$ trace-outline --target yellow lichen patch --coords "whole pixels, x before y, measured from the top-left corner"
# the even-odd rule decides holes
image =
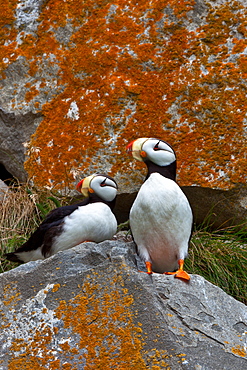
[[[153,350],[149,350],[146,354],[146,361],[149,369],[156,370],[164,369],[169,370],[173,369],[172,368],[170,363],[172,358],[174,359],[177,358],[176,360],[178,364],[182,362],[182,363],[186,361],[186,354],[181,353],[177,353],[169,354],[166,350],[162,350],[152,349]],[[174,351],[174,349],[171,350]]]
[[[59,287],[60,289],[60,284],[55,284],[52,289],[52,292],[54,292],[58,291]]]
[[[104,284],[102,284],[103,275],[96,272],[85,278],[74,297],[68,300],[60,300],[57,308],[52,312],[41,304],[42,290],[38,296],[40,309],[37,306],[37,312],[29,311],[22,312],[29,324],[22,328],[27,333],[23,339],[18,331],[18,337],[13,338],[9,350],[11,356],[8,363],[8,370],[27,369],[41,369],[48,368],[52,370],[61,369],[75,370],[83,366],[84,370],[95,369],[116,369],[121,370],[138,369],[143,370],[147,368],[147,361],[153,369],[170,368],[168,362],[169,357],[165,350],[161,353],[156,351],[151,357],[143,351],[144,345],[140,323],[134,324],[136,312],[133,308],[133,298],[125,286],[121,275],[117,274],[108,279],[104,272]],[[49,292],[50,298],[57,288],[63,289],[58,283]],[[31,304],[36,308],[36,301],[34,297]],[[14,330],[15,325],[12,321],[10,330]],[[40,322],[35,321],[36,314]],[[44,294],[43,299],[46,299]]]
[[[154,370],[158,370],[162,369],[171,370],[170,364],[169,363],[169,359],[174,356],[170,355],[168,355],[167,351],[163,350],[152,349],[146,353],[147,361],[146,359],[148,368]]]
[[[17,56],[16,49],[16,40],[17,32],[14,26],[15,18],[15,9],[18,2],[17,0],[0,0],[1,17],[0,18],[0,72],[1,78],[5,78],[5,74],[3,72],[8,64],[16,60]]]
[[[4,47],[9,63],[19,56],[23,56],[29,65],[29,74],[32,78],[26,94],[26,101],[19,102],[19,110],[27,104],[42,111],[43,119],[30,142],[26,170],[38,186],[51,186],[59,188],[71,187],[76,174],[81,171],[85,174],[105,167],[101,157],[106,154],[111,174],[125,173],[129,184],[135,177],[125,153],[125,144],[137,137],[148,136],[161,138],[171,143],[177,152],[179,180],[182,185],[196,184],[204,186],[228,188],[237,183],[245,182],[245,175],[247,171],[245,129],[247,109],[246,96],[246,86],[247,64],[245,52],[247,45],[246,29],[247,23],[247,10],[240,2],[231,0],[218,4],[205,3],[205,10],[198,17],[198,22],[188,29],[188,21],[195,10],[195,0],[164,0],[144,1],[128,0],[94,1],[74,0],[62,3],[56,0],[52,0],[43,4],[36,33],[20,35],[21,43],[14,44],[16,32],[13,26],[4,37],[10,40]],[[41,107],[39,97],[49,93],[49,84],[55,86],[54,95]],[[44,70],[50,75],[46,84],[43,80],[36,84]],[[64,28],[68,34],[67,41],[62,41],[60,33]],[[13,13],[8,11],[9,22],[13,25]],[[13,10],[16,2],[8,0]],[[141,164],[134,163],[134,168],[141,169]],[[57,71],[55,79],[53,70]]]
[[[16,304],[20,299],[20,294],[17,290],[15,283],[14,283],[4,286],[3,292],[4,290],[3,299],[3,304],[6,306],[12,306],[16,305]]]
[[[26,92],[25,98],[26,102],[28,102],[32,100],[33,98],[39,94],[39,90],[36,90],[38,89],[34,86],[33,85],[27,93]]]
[[[30,338],[28,343],[26,340],[17,340],[13,341],[10,352],[16,353],[21,352],[21,354],[13,357],[9,362],[8,369],[12,370],[23,369],[35,369],[40,370],[45,368],[49,363],[49,369],[53,370],[57,370],[60,365],[60,360],[56,360],[51,350],[47,348],[52,339],[52,332],[50,328],[46,326],[39,332],[34,333],[32,337]]]
[[[80,340],[78,345],[80,349],[85,349],[85,353],[84,357],[86,361],[84,370],[95,369],[116,369],[136,369],[147,369],[141,355],[142,345],[140,337],[141,329],[133,324],[133,314],[131,310],[133,299],[128,293],[126,289],[120,288],[122,284],[121,278],[116,277],[115,281],[108,281],[109,284],[103,288],[94,281],[90,280],[83,283],[82,292],[68,302],[64,301],[60,301],[56,314],[59,319],[63,320],[65,328],[71,328],[73,333],[80,336]]]
[[[232,347],[232,353],[234,353],[234,354],[242,357],[246,357],[247,354],[245,348],[239,345],[235,347]]]

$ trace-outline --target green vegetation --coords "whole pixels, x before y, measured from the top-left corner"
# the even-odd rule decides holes
[[[246,289],[247,273],[247,238],[246,225],[241,228],[228,228],[223,230],[213,231],[209,231],[207,227],[203,227],[194,231],[191,241],[189,252],[189,257],[185,263],[185,270],[192,274],[198,274],[202,276],[212,283],[220,287],[227,293],[243,303],[247,304],[247,293]],[[47,191],[41,191],[21,186],[16,186],[11,189],[0,204],[0,273],[5,272],[16,266],[16,264],[5,260],[4,254],[12,251],[25,242],[40,223],[49,212],[56,207],[67,204],[67,199]],[[128,223],[119,225],[119,230],[128,228]]]
[[[244,242],[244,234],[238,231],[230,233],[229,229],[222,230],[217,232],[209,232],[202,229],[193,233],[189,251],[189,257],[185,262],[185,270],[192,274],[199,274],[212,283],[220,287],[227,293],[243,303],[247,304],[247,292],[246,288],[247,274],[247,245],[245,240]]]
[[[17,264],[6,260],[3,255],[6,253],[11,252],[24,243],[35,230],[49,212],[56,207],[61,206],[64,199],[44,190],[40,191],[25,186],[15,185],[9,188],[11,189],[0,199],[0,273],[7,271],[17,266]]]

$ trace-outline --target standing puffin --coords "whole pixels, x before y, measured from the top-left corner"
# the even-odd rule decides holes
[[[191,208],[185,195],[175,181],[176,177],[176,159],[175,152],[169,144],[162,140],[154,138],[140,138],[131,142],[127,147],[127,152],[131,154],[136,159],[142,161],[146,164],[148,171],[145,181],[141,187],[131,208],[129,218],[130,226],[139,254],[146,264],[148,275],[154,271],[160,273],[173,274],[178,278],[189,280],[190,276],[183,270],[184,260],[187,255],[189,242],[191,234],[193,218]]]
[[[57,208],[51,211],[37,229],[25,243],[14,252],[6,254],[6,258],[11,261],[18,262],[26,262],[40,259],[44,259],[53,255],[59,251],[66,250],[86,241],[92,241],[97,243],[113,237],[117,229],[117,222],[112,210],[114,206],[117,190],[117,184],[111,177],[103,174],[95,174],[85,178],[78,183],[77,188],[87,198],[77,204]]]

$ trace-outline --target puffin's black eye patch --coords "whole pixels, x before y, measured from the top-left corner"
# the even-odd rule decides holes
[[[100,185],[102,187],[106,186],[106,182],[105,184],[106,180],[105,178]]]
[[[154,146],[153,150],[159,150],[160,148],[159,147],[160,139],[157,144]]]

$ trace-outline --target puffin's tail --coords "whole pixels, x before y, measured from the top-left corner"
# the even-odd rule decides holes
[[[13,252],[12,253],[8,253],[4,255],[5,258],[10,261],[14,262],[23,263],[23,261],[19,259],[17,255]]]

